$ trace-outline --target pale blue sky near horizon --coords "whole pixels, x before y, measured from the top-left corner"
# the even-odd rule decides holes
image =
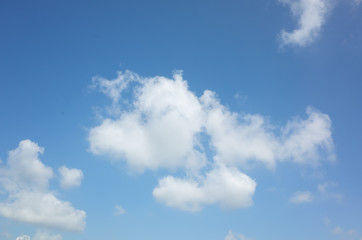
[[[142,0],[98,1],[16,1],[2,0],[0,6],[0,239],[26,240],[25,235],[34,240],[163,239],[257,240],[274,239],[362,240],[362,191],[362,153],[362,2],[357,0],[305,0],[147,1]],[[105,135],[106,118],[117,127],[111,131],[123,131],[127,118],[140,113],[147,115],[134,128],[162,140],[167,134],[173,144],[180,137],[180,149],[204,153],[208,162],[197,175],[189,169],[188,157],[161,162],[168,152],[158,148],[149,150],[141,139],[128,148],[117,142],[120,135]],[[188,107],[198,113],[186,122],[177,118],[170,126],[175,125],[192,133],[192,140],[199,139],[189,148],[176,128],[165,135],[157,124],[150,131],[147,124],[164,100],[151,97],[153,88],[164,90],[176,89],[187,92],[174,102],[193,102]],[[20,206],[27,210],[35,208],[25,200],[32,196],[52,196],[60,201],[63,207],[78,217],[72,226],[57,218],[63,216],[61,211],[54,216],[55,223],[50,226],[43,220],[16,215],[12,206]],[[12,169],[10,151],[22,149],[19,143],[27,139],[22,151],[35,150],[37,145],[45,149],[37,160],[54,170],[52,177],[43,172],[38,177],[50,184],[28,183],[20,175],[21,163]],[[234,193],[248,192],[235,202],[219,194],[209,182],[213,173],[218,176],[234,176],[239,181],[244,173],[256,186],[249,182],[240,183]],[[102,84],[125,77],[128,70],[137,76],[121,93],[121,100],[115,101]],[[262,116],[266,124],[256,130],[257,136],[242,135],[242,128],[249,129],[244,116]],[[312,145],[305,144],[314,132],[302,132],[309,116],[314,116],[326,130],[314,129],[320,138]],[[228,147],[234,143],[225,141],[235,132],[234,138],[251,142],[256,138],[251,155]],[[235,116],[236,122],[227,121],[230,135],[223,135],[226,125],[213,126],[210,111],[221,109],[225,120]],[[81,171],[83,176],[72,180],[68,188],[63,185],[64,177],[59,170],[62,166]],[[312,29],[305,38],[282,39],[282,31],[290,32],[303,27]],[[177,180],[196,192],[171,191],[169,179]],[[176,85],[173,74],[180,69],[189,89]],[[282,135],[289,122],[296,140],[288,146],[289,139]],[[215,92],[214,105],[205,104],[205,89]],[[144,151],[151,154],[146,165],[137,154]],[[165,88],[154,76],[164,76],[170,88]],[[136,97],[156,101],[151,108]],[[222,187],[233,192],[232,184],[220,183]],[[299,157],[296,152],[304,147],[293,147],[295,143],[306,147]],[[182,105],[170,105],[183,115]],[[298,25],[301,16],[308,18],[305,25]],[[9,181],[18,186],[14,190],[7,185]],[[198,183],[199,189],[189,187],[189,183]],[[327,160],[331,151],[336,160]],[[24,152],[22,160],[32,159]],[[201,159],[192,155],[195,165]],[[141,170],[134,168],[132,164],[140,164]],[[292,14],[293,7],[302,15]],[[244,166],[244,158],[252,164]],[[202,117],[199,128],[194,127]],[[67,208],[65,202],[69,202],[71,209]]]

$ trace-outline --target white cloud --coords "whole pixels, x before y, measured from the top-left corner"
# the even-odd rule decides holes
[[[126,211],[122,206],[118,205],[116,205],[115,208],[114,214],[117,215],[122,215],[126,213]]]
[[[289,6],[291,11],[293,15],[298,21],[298,28],[290,32],[283,30],[280,35],[283,45],[294,45],[303,47],[308,45],[315,41],[319,34],[327,16],[331,8],[331,0],[278,0],[282,3]]]
[[[283,130],[283,133],[281,141],[281,148],[279,153],[281,159],[291,159],[298,163],[308,163],[313,165],[317,165],[320,163],[320,159],[324,157],[327,161],[335,161],[334,147],[331,130],[331,121],[327,114],[320,113],[319,111],[309,106],[306,111],[308,118],[306,119],[296,119],[289,122]]]
[[[16,240],[30,240],[31,239],[30,236],[26,235],[23,235],[18,237],[17,236]]]
[[[199,211],[204,205],[211,204],[218,204],[225,208],[235,208],[248,207],[253,204],[252,197],[255,191],[256,185],[255,181],[235,168],[228,168],[224,166],[219,166],[207,173],[205,177],[194,179],[181,179],[168,176],[160,180],[158,186],[153,190],[153,194],[156,199],[168,206],[177,208],[188,211]]]
[[[231,112],[225,107],[219,103],[215,96],[215,93],[207,90],[200,99],[203,105],[206,117],[205,126],[206,132],[211,136],[211,145],[216,151],[216,155],[213,159],[217,162],[223,162],[229,165],[243,165],[249,160],[258,161],[264,163],[269,167],[273,167],[275,163],[275,155],[278,144],[269,127],[265,120],[262,116],[249,114],[241,115]]]
[[[48,192],[47,193],[34,191],[28,191],[24,190],[11,194],[7,202],[0,202],[0,215],[1,215],[7,218],[23,222],[49,227],[59,228],[71,231],[80,231],[84,229],[85,221],[84,223],[85,216],[85,212],[74,208],[69,202],[59,200],[52,193]]]
[[[114,80],[109,80],[99,76],[96,76],[92,78],[92,83],[91,87],[99,89],[99,90],[113,100],[113,102],[117,103],[121,96],[122,91],[128,87],[129,83],[133,82],[134,81],[138,81],[139,77],[136,73],[126,70],[128,71],[123,72],[119,71],[117,74],[117,78],[113,79]]]
[[[310,202],[312,202],[313,198],[312,193],[308,191],[304,191],[304,192],[299,191],[295,193],[294,193],[289,200],[291,203],[298,204]]]
[[[56,235],[52,235],[47,232],[43,231],[38,231],[31,239],[31,237],[27,235],[23,235],[16,238],[16,240],[49,240],[61,240],[63,239],[61,235],[57,234]]]
[[[84,176],[82,170],[78,169],[70,169],[64,166],[63,166],[59,168],[59,172],[61,177],[61,187],[65,189],[68,189],[73,187],[80,186],[81,182],[82,181]]]
[[[89,135],[90,149],[92,153],[100,155],[109,155],[114,158],[125,159],[130,167],[138,171],[142,171],[146,168],[152,169],[163,168],[175,168],[180,167],[193,168],[197,169],[205,164],[205,156],[196,149],[197,140],[196,135],[201,131],[202,123],[202,117],[201,106],[196,96],[188,90],[187,84],[177,73],[174,80],[167,79],[163,77],[158,77],[147,79],[136,91],[134,102],[134,110],[129,112],[123,112],[122,116],[118,119],[105,119],[101,125],[91,129]]]
[[[18,148],[9,152],[9,155],[6,168],[0,168],[1,177],[0,178],[1,182],[4,186],[6,191],[15,191],[19,189],[37,189],[44,190],[48,188],[48,183],[51,178],[53,178],[53,172],[51,168],[44,165],[39,159],[39,154],[43,153],[44,149],[40,147],[35,143],[29,140],[25,140],[20,142]]]
[[[74,208],[69,202],[59,200],[48,188],[49,184],[49,180],[53,177],[53,170],[43,164],[39,158],[39,153],[43,153],[44,149],[40,147],[35,143],[29,140],[24,140],[19,143],[18,148],[9,152],[9,156],[6,166],[0,169],[0,183],[8,195],[7,199],[0,202],[0,215],[4,217],[18,221],[49,227],[53,227],[73,231],[80,231],[84,229],[86,212]]]
[[[216,152],[215,161],[233,165],[244,165],[249,161],[253,161],[260,162],[271,168],[275,166],[277,160],[281,161],[290,160],[299,163],[317,165],[320,161],[323,154],[326,160],[334,161],[334,151],[333,142],[331,134],[331,121],[328,116],[311,107],[307,108],[308,119],[296,119],[289,121],[285,127],[281,129],[281,133],[279,137],[272,132],[277,128],[269,123],[263,116],[255,114],[246,114],[242,115],[230,112],[227,108],[220,104],[213,92],[205,91],[201,99],[207,116],[205,126],[207,132],[211,138],[211,145],[215,148]]]
[[[105,155],[115,160],[126,161],[130,169],[141,172],[147,169],[184,169],[187,178],[181,179],[170,176],[161,179],[158,186],[153,193],[158,200],[171,206],[186,210],[193,211],[200,209],[203,205],[213,203],[233,207],[244,207],[251,203],[251,196],[242,192],[243,197],[239,203],[228,204],[220,197],[213,195],[212,188],[208,182],[214,174],[220,173],[219,166],[223,166],[236,176],[245,175],[237,169],[253,163],[258,163],[273,169],[277,163],[283,161],[292,161],[299,164],[309,164],[316,166],[324,160],[333,161],[335,157],[331,129],[331,121],[328,116],[311,107],[307,108],[305,119],[295,118],[282,127],[273,126],[266,118],[258,114],[241,114],[233,112],[219,102],[214,92],[205,90],[202,96],[198,97],[189,90],[187,82],[182,78],[181,72],[176,72],[171,80],[160,76],[148,78],[143,78],[134,73],[128,71],[124,74],[120,73],[114,84],[109,80],[102,78],[98,79],[100,86],[104,80],[109,88],[105,93],[114,92],[112,99],[121,100],[122,91],[133,81],[132,95],[129,101],[130,105],[123,109],[119,106],[120,117],[104,119],[100,125],[90,129],[88,138],[91,152],[97,155]],[[230,182],[215,179],[215,185],[220,184],[227,190]],[[174,191],[173,187],[179,187],[191,192],[192,194]],[[205,168],[212,166],[204,176],[199,172],[205,172]],[[248,193],[254,193],[255,187],[248,189]],[[211,157],[205,157],[210,153]]]
[[[227,237],[226,235],[225,240],[250,240],[250,239],[241,234],[234,233],[231,231],[229,231]]]

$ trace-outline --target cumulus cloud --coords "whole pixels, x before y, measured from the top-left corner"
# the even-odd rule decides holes
[[[168,176],[160,180],[158,186],[153,190],[153,194],[156,199],[168,206],[190,211],[199,211],[204,205],[217,203],[224,208],[236,208],[247,207],[252,204],[252,197],[255,191],[256,186],[256,182],[246,175],[235,168],[228,168],[224,166],[219,166],[207,173],[205,177],[194,179],[181,179]]]
[[[122,116],[118,119],[105,119],[101,125],[91,129],[89,133],[90,151],[98,155],[108,155],[114,158],[121,158],[126,160],[129,166],[138,171],[142,171],[147,168],[151,169],[184,167],[191,168],[201,168],[205,163],[205,158],[203,154],[198,151],[196,147],[197,143],[196,135],[201,131],[202,123],[202,115],[201,106],[196,96],[188,90],[187,82],[183,81],[181,75],[175,74],[175,80],[171,80],[163,77],[158,77],[147,79],[144,82],[136,91],[134,102],[134,110],[129,112],[123,112]],[[122,78],[125,82],[127,78]]]
[[[7,199],[0,202],[0,215],[4,217],[18,221],[50,227],[73,231],[80,231],[84,229],[85,223],[85,212],[74,208],[69,202],[63,201],[58,199],[53,192],[48,189],[50,179],[54,177],[53,170],[49,167],[45,166],[39,158],[39,154],[43,153],[44,149],[40,147],[35,143],[29,140],[23,140],[15,150],[10,151],[7,163],[5,167],[0,168],[0,182],[7,194]]]
[[[311,192],[307,191],[298,191],[293,194],[289,200],[291,203],[298,204],[310,202],[314,201],[313,200],[313,196]]]
[[[45,166],[39,159],[38,156],[44,152],[44,149],[40,147],[35,143],[29,140],[25,140],[20,142],[18,148],[9,152],[9,155],[6,168],[0,168],[1,177],[0,178],[1,182],[6,190],[10,192],[15,191],[19,189],[24,189],[33,190],[35,189],[44,190],[48,189],[49,181],[54,176],[53,171],[50,167]]]
[[[250,240],[250,239],[241,234],[234,233],[231,231],[229,231],[227,237],[226,235],[225,240]]]
[[[303,47],[308,45],[315,41],[319,34],[328,14],[331,9],[331,0],[278,0],[282,3],[290,7],[291,12],[298,22],[298,27],[294,30],[288,33],[286,30],[282,30],[280,36],[283,45],[292,45],[299,46]]]
[[[305,118],[294,118],[282,127],[273,126],[265,117],[259,114],[236,113],[231,111],[220,102],[215,92],[207,90],[199,97],[189,90],[188,84],[182,77],[182,72],[175,72],[173,79],[160,76],[143,78],[127,70],[124,74],[119,71],[117,79],[113,80],[98,78],[99,86],[107,85],[108,90],[99,89],[107,94],[114,92],[112,99],[121,102],[122,91],[132,82],[132,95],[126,107],[119,106],[120,117],[106,118],[97,126],[90,129],[88,138],[90,145],[90,151],[94,154],[107,156],[115,160],[125,161],[130,169],[141,172],[147,169],[183,169],[186,174],[186,178],[176,178],[172,176],[168,176],[160,180],[158,185],[153,192],[155,198],[169,206],[191,211],[201,209],[203,205],[212,204],[219,204],[224,207],[241,207],[250,206],[256,184],[239,170],[250,164],[257,163],[273,169],[278,162],[290,161],[300,164],[309,164],[316,166],[324,160],[331,161],[335,160],[330,118],[313,107],[307,107]],[[236,192],[237,203],[226,202],[209,183],[215,175],[220,175],[220,179],[214,181],[213,184],[226,191],[225,195]],[[188,190],[190,194],[173,190],[176,188]],[[237,192],[244,187],[241,193]],[[230,202],[235,198],[230,197]]]
[[[28,191],[24,190],[11,194],[8,201],[0,203],[0,214],[5,217],[11,219],[23,222],[35,224],[47,227],[61,228],[61,229],[73,231],[79,231],[84,229],[85,222],[84,221],[86,212],[75,209],[69,202],[58,200],[53,193],[47,193],[35,191]]]
[[[70,169],[64,166],[63,166],[59,168],[59,172],[61,177],[61,187],[65,189],[68,189],[73,187],[80,186],[81,182],[82,181],[84,176],[82,170],[78,169]]]

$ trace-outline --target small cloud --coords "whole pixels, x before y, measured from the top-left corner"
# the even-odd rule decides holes
[[[228,168],[224,166],[220,166],[207,173],[206,176],[195,179],[185,179],[175,178],[171,176],[167,176],[159,181],[159,185],[153,190],[153,196],[159,201],[167,205],[168,206],[192,212],[199,211],[204,205],[213,204],[218,204],[223,208],[230,209],[248,207],[252,205],[252,197],[255,191],[256,186],[256,182],[248,176],[235,168]]]
[[[342,200],[343,196],[342,194],[335,192],[334,192],[329,189],[338,185],[335,183],[329,182],[325,182],[327,183],[319,184],[318,183],[317,189],[319,194],[321,198],[326,199],[334,199],[338,201]]]
[[[246,95],[244,95],[240,93],[236,93],[234,96],[234,97],[238,104],[242,105],[243,104],[247,102],[248,98],[248,96]]]
[[[54,235],[51,234],[45,231],[40,231],[36,233],[37,234],[33,236],[32,240],[61,240],[63,239],[61,235],[58,234]]]
[[[323,220],[324,224],[327,226],[329,226],[331,222],[331,220],[327,217],[326,216]]]
[[[332,232],[333,234],[338,235],[343,233],[344,232],[342,228],[341,227],[337,227],[333,229]]]
[[[126,210],[121,206],[120,205],[116,205],[115,207],[114,214],[118,216],[119,215],[121,215],[126,214]]]
[[[289,6],[291,11],[293,15],[298,21],[298,27],[290,32],[283,29],[279,35],[283,45],[292,45],[302,47],[304,47],[312,43],[318,37],[322,27],[324,24],[327,16],[331,9],[330,1],[326,0],[278,0],[283,4]]]
[[[84,176],[82,170],[73,168],[74,169],[70,169],[64,166],[63,166],[59,168],[59,172],[61,177],[61,187],[64,189],[68,189],[73,187],[80,186],[81,182],[82,181]]]
[[[312,193],[308,191],[304,191],[304,192],[299,191],[295,193],[294,193],[292,197],[289,200],[289,202],[296,204],[306,203],[308,202],[312,202],[313,198]]]
[[[268,188],[267,191],[270,192],[275,192],[279,190],[275,187],[270,187],[272,188]]]
[[[340,237],[340,239],[347,240],[361,240],[361,235],[360,237],[356,230],[352,229],[347,230],[342,228],[343,227],[336,227],[332,230],[332,234]]]
[[[250,240],[250,239],[241,234],[237,233],[233,233],[231,230],[227,233],[229,234],[225,237],[225,240]]]
[[[17,237],[16,240],[31,240],[30,236],[26,235],[24,235]]]

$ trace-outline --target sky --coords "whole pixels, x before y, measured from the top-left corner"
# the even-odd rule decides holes
[[[159,239],[258,240],[362,240],[362,174],[362,108],[362,0],[243,0],[205,1],[147,0],[67,1],[49,0],[19,1],[2,0],[0,7],[0,240],[128,240]]]

